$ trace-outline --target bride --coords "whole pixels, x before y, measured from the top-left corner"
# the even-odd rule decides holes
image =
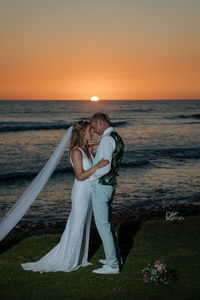
[[[55,272],[60,271],[69,272],[91,264],[88,261],[88,257],[89,237],[92,211],[91,192],[91,184],[87,179],[99,168],[105,167],[108,163],[108,161],[103,159],[93,166],[93,157],[87,145],[89,140],[91,140],[91,127],[89,122],[80,120],[73,126],[70,142],[69,153],[70,161],[73,167],[76,176],[72,190],[71,197],[72,205],[72,209],[60,241],[54,248],[38,261],[34,262],[30,262],[22,264],[23,270],[31,270],[37,272]]]

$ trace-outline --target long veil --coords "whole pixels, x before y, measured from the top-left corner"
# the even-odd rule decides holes
[[[2,219],[0,225],[0,241],[6,236],[21,219],[32,204],[45,185],[55,169],[61,158],[65,150],[67,144],[70,138],[73,126],[71,126],[67,131],[57,147],[45,165],[42,169],[27,188],[14,205]]]

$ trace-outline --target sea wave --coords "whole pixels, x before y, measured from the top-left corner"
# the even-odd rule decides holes
[[[148,160],[160,158],[172,158],[191,159],[200,159],[200,147],[194,147],[192,148],[174,148],[156,149],[152,149],[136,151],[127,151],[125,155],[127,155],[127,157],[131,157],[138,160],[140,159],[142,160],[146,158],[148,158]]]
[[[124,167],[130,168],[139,167],[139,166],[141,167],[147,165],[151,164],[150,163],[150,161],[148,160],[134,160],[136,161],[131,161],[125,162],[127,161],[122,161],[121,166]]]
[[[121,168],[136,168],[141,167],[139,168],[153,167],[156,160],[163,159],[177,159],[175,160],[184,159],[200,159],[200,146],[195,148],[176,148],[158,149],[154,149],[133,151],[126,151],[121,164]],[[30,169],[30,171],[23,171],[11,172],[5,173],[0,175],[0,183],[6,182],[10,182],[18,180],[25,180],[33,178],[40,172],[44,165],[41,164],[41,166],[38,166],[36,170]],[[68,166],[66,167],[63,163],[59,164],[56,169],[53,174],[53,175],[57,174],[72,173],[73,171],[72,167]]]
[[[200,148],[198,147],[194,148],[173,148],[157,150],[152,151],[152,155],[159,156],[159,155],[163,157],[177,158],[186,159],[199,159],[200,157]]]
[[[23,131],[42,130],[50,130],[67,129],[71,126],[73,126],[73,124],[72,123],[60,122],[49,123],[37,122],[0,122],[0,132],[12,132]],[[115,121],[117,122],[112,122],[112,126],[117,127],[123,126],[127,124],[127,122],[125,121]]]
[[[124,112],[126,113],[129,112],[127,113],[134,112],[138,112],[145,113],[154,112],[157,110],[155,109],[123,109],[121,110],[120,111],[120,112]]]
[[[63,129],[67,129],[74,124],[66,123],[61,123],[59,122],[55,123],[51,123],[33,122],[0,122],[0,132],[6,132],[15,131],[13,132],[19,131],[23,131],[40,130],[44,130]]]
[[[126,121],[119,121],[115,122],[115,121],[111,123],[111,126],[116,127],[124,126],[125,125],[129,123]]]
[[[1,174],[0,177],[0,182],[7,182],[21,180],[31,179],[35,177],[39,173],[42,168],[41,166],[41,169],[37,171],[18,172],[17,172]],[[60,168],[55,170],[53,174],[72,173],[73,171],[72,167],[66,167],[64,168]]]
[[[188,119],[186,118],[200,119],[200,114],[193,114],[191,115],[181,115],[177,117],[182,118]]]
[[[0,183],[11,182],[21,180],[25,180],[34,178],[39,173],[42,168],[43,167],[42,165],[40,170],[39,168],[38,171],[34,171],[16,172],[11,173],[11,172],[3,174],[0,175]],[[149,161],[147,160],[139,160],[137,161],[123,161],[121,165],[122,167],[127,168],[134,168],[139,166],[143,166],[149,164]],[[56,174],[73,173],[73,168],[71,167],[64,167],[60,166],[60,168],[56,169],[53,174],[54,175]]]
[[[174,119],[172,120],[177,119],[193,119],[200,120],[200,114],[190,114],[188,115],[182,115],[170,116],[164,117],[167,119]]]

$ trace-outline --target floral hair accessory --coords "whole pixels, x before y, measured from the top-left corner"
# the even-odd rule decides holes
[[[73,127],[73,129],[77,129],[78,130],[85,127],[85,125],[88,125],[89,123],[87,121],[81,120],[77,122],[76,122]]]

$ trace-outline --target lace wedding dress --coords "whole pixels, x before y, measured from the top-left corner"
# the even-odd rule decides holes
[[[74,184],[72,190],[71,198],[72,204],[72,209],[70,214],[64,231],[61,238],[60,242],[49,252],[46,255],[36,262],[31,262],[22,264],[23,270],[31,270],[37,272],[55,272],[59,271],[68,272],[79,269],[78,268],[90,265],[91,263],[88,262],[88,258],[89,238],[91,221],[92,209],[91,184],[87,179],[83,181],[79,181],[75,179]],[[81,148],[77,148],[82,152],[83,160],[83,169],[86,170],[92,167],[92,162],[88,158],[85,153]],[[72,160],[71,162],[73,167]]]

